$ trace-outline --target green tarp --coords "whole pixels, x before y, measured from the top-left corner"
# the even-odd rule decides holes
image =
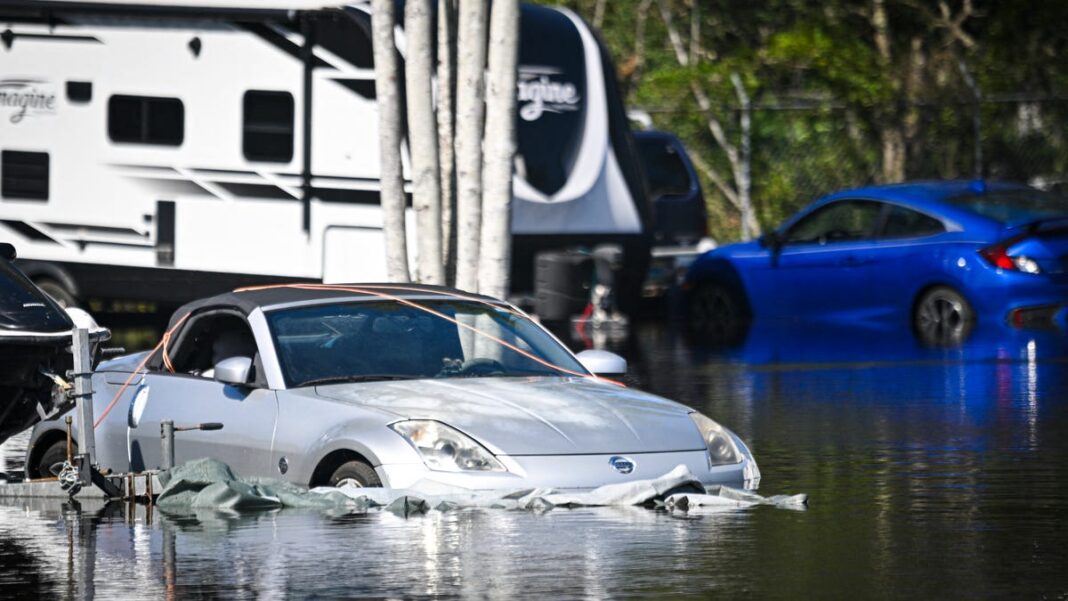
[[[198,459],[160,474],[164,487],[157,500],[157,506],[164,510],[179,512],[192,509],[211,509],[245,511],[290,507],[356,511],[385,510],[404,515],[469,508],[495,508],[516,510],[543,511],[558,507],[624,506],[649,505],[680,511],[736,509],[764,505],[795,509],[805,508],[806,495],[764,497],[753,493],[722,486],[704,487],[683,465],[658,478],[603,486],[592,490],[577,492],[537,489],[510,491],[475,491],[446,488],[439,485],[401,489],[347,487],[309,489],[273,479],[240,479],[223,463],[210,459]]]

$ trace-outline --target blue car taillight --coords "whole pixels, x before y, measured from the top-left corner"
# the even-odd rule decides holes
[[[979,254],[990,264],[999,269],[1024,273],[1037,274],[1042,271],[1037,261],[1030,257],[1023,255],[1009,255],[1008,248],[1022,240],[1025,236],[1017,236],[979,250]]]

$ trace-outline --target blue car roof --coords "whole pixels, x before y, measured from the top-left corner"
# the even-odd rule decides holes
[[[869,186],[839,191],[825,196],[810,205],[805,212],[815,207],[831,201],[846,198],[864,198],[897,202],[935,215],[973,224],[983,223],[1000,228],[1003,224],[964,208],[948,203],[949,199],[968,194],[980,194],[984,192],[1015,191],[1034,190],[1030,187],[1022,184],[1006,182],[975,180],[933,180]]]
[[[1006,182],[988,182],[980,180],[934,180],[930,181],[919,181],[863,187],[840,191],[826,196],[822,200],[860,196],[896,200],[919,204],[926,202],[940,203],[950,198],[967,194],[979,194],[985,191],[1030,190],[1030,186]]]

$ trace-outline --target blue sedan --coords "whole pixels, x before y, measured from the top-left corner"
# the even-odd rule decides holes
[[[963,339],[977,320],[1003,321],[1015,327],[1065,325],[1065,308],[1068,304],[1068,200],[1021,184],[948,181],[874,186],[835,193],[818,200],[758,240],[724,246],[704,254],[691,267],[686,277],[691,323],[700,331],[727,340],[741,336],[752,319],[816,323],[827,322],[895,320],[911,324],[922,342],[951,343]]]

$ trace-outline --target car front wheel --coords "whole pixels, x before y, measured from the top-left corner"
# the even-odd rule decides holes
[[[926,292],[917,303],[914,311],[913,320],[914,329],[921,342],[932,345],[951,345],[960,343],[967,338],[975,321],[974,311],[969,303],[960,293],[946,286],[938,286]]]
[[[745,301],[741,293],[720,283],[705,283],[694,289],[689,301],[689,311],[691,326],[698,333],[714,341],[730,343],[737,341],[743,336],[748,325],[749,317]]]
[[[334,487],[353,486],[364,488],[377,488],[382,486],[381,480],[373,468],[368,464],[361,460],[351,460],[340,465],[333,473],[329,480],[329,485]]]
[[[67,458],[66,440],[62,439],[54,442],[46,448],[40,457],[33,472],[32,476],[36,478],[46,479],[55,478],[56,474],[52,470],[53,466],[64,463]],[[77,448],[72,446],[72,454],[77,454]]]

